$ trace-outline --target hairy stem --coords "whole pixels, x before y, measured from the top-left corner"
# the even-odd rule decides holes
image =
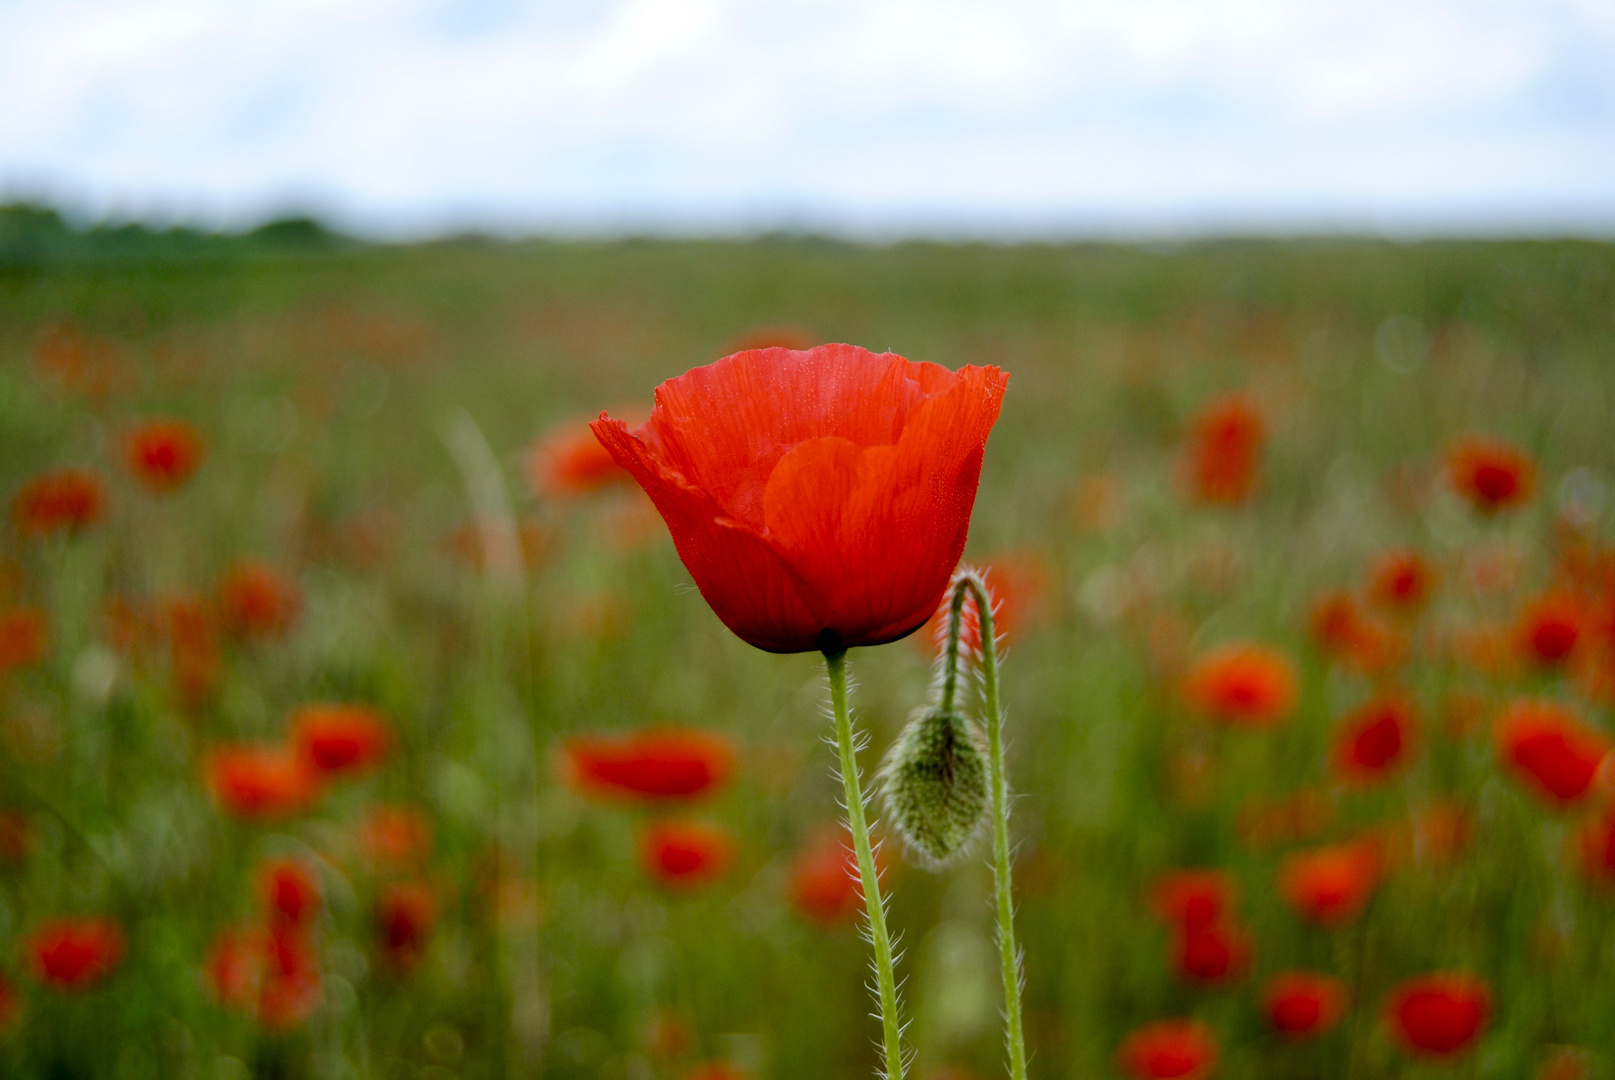
[[[982,692],[989,752],[989,778],[993,834],[993,859],[1001,969],[1004,992],[1005,1039],[1012,1080],[1026,1080],[1026,1060],[1022,1017],[1020,956],[1014,932],[1012,874],[1008,824],[1009,811],[1005,771],[995,634],[991,604],[984,582],[977,573],[965,571],[957,577],[950,614],[943,692],[943,705],[950,708],[956,677],[962,607],[967,591],[976,607],[981,649]]]
[[[879,1012],[883,1027],[884,1074],[888,1080],[902,1080],[901,1026],[891,942],[886,926],[884,906],[865,813],[848,704],[845,650],[825,653],[845,800],[868,918],[870,939],[874,948],[874,964],[877,980]]]

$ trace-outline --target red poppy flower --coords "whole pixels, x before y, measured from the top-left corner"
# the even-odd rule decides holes
[[[293,816],[306,808],[314,793],[314,780],[302,758],[280,747],[246,744],[230,744],[216,748],[205,760],[204,769],[208,786],[221,809],[234,816],[248,821],[271,821]]]
[[[1521,651],[1530,660],[1545,667],[1567,662],[1581,637],[1584,618],[1583,606],[1575,596],[1559,593],[1542,596],[1523,611],[1519,625],[1518,634]]]
[[[689,888],[706,884],[720,877],[727,868],[733,854],[733,842],[728,833],[714,826],[697,822],[660,821],[646,827],[642,838],[641,853],[646,870],[663,885],[678,888]]]
[[[105,514],[108,500],[104,482],[95,474],[84,469],[64,468],[39,475],[19,489],[12,506],[19,530],[30,537],[43,538],[63,532],[76,532],[99,522]]]
[[[996,368],[947,369],[845,345],[827,345],[801,352],[773,348],[739,353],[660,385],[650,421],[635,432],[603,415],[592,427],[601,441],[649,494],[666,521],[682,560],[717,616],[744,641],[771,652],[796,652],[881,644],[913,633],[933,613],[964,548],[986,441],[998,413],[1007,377]]]
[[[1212,1074],[1218,1057],[1218,1047],[1211,1029],[1199,1020],[1162,1020],[1137,1028],[1125,1038],[1117,1052],[1118,1069],[1134,1080],[1204,1080]]]
[[[1406,981],[1392,991],[1386,1002],[1387,1023],[1398,1041],[1409,1051],[1420,1055],[1443,1056],[1455,1054],[1470,1046],[1486,1027],[1490,1014],[1491,1002],[1490,993],[1484,981],[1466,973],[1437,973]]]
[[[432,847],[432,825],[420,810],[414,806],[381,804],[368,807],[359,824],[357,834],[360,849],[372,862],[395,869],[404,869],[416,866],[426,858]]]
[[[268,922],[277,929],[306,929],[319,912],[321,901],[319,886],[310,868],[300,860],[288,858],[269,860],[260,870],[260,892]]]
[[[155,420],[139,426],[130,433],[127,445],[127,463],[132,474],[149,489],[159,494],[169,492],[181,486],[194,472],[202,460],[203,448],[201,440],[192,424],[178,420]]]
[[[1421,863],[1439,866],[1450,862],[1457,858],[1467,847],[1472,830],[1471,814],[1461,803],[1443,799],[1425,807],[1415,815],[1413,826],[1414,853]]]
[[[1264,1007],[1269,1022],[1275,1031],[1288,1038],[1304,1038],[1323,1034],[1334,1027],[1344,1013],[1345,995],[1343,984],[1338,979],[1306,971],[1295,971],[1275,975],[1268,983],[1264,997]]]
[[[387,752],[391,741],[390,729],[381,715],[369,706],[354,704],[314,703],[299,707],[290,720],[291,740],[298,754],[316,771],[331,777],[360,775],[377,765]]]
[[[797,912],[811,922],[824,926],[832,926],[853,921],[864,905],[856,857],[845,829],[826,829],[818,835],[798,854],[791,867],[788,889],[791,902]],[[877,873],[882,860],[877,852]]]
[[[1330,659],[1373,675],[1401,659],[1401,642],[1395,634],[1380,622],[1361,611],[1356,600],[1347,592],[1331,592],[1323,595],[1312,607],[1309,620],[1310,632],[1319,649]]]
[[[437,900],[429,885],[421,881],[390,885],[381,895],[376,906],[376,920],[378,932],[378,950],[383,966],[396,974],[405,974],[414,968],[424,956],[429,936],[437,918]]]
[[[1370,595],[1383,607],[1400,613],[1413,614],[1423,609],[1429,600],[1434,586],[1434,571],[1422,555],[1411,549],[1386,551],[1374,565],[1370,574]]]
[[[321,1001],[322,986],[313,944],[301,932],[285,929],[267,931],[254,928],[229,928],[217,936],[204,963],[204,975],[210,991],[222,1006],[250,1014],[268,1029],[280,1032],[305,1021]]]
[[[1189,701],[1217,722],[1248,727],[1268,727],[1284,719],[1295,705],[1298,693],[1297,678],[1293,665],[1284,655],[1266,646],[1250,643],[1238,643],[1210,650],[1194,662],[1187,675],[1186,690]]]
[[[563,743],[563,768],[569,783],[587,794],[608,797],[630,796],[648,800],[667,801],[694,799],[725,783],[733,770],[734,758],[730,744],[717,734],[688,729],[648,729],[624,735],[577,736]]]
[[[1303,917],[1322,925],[1333,926],[1350,920],[1362,910],[1379,884],[1383,871],[1383,858],[1377,843],[1369,840],[1358,840],[1292,854],[1282,864],[1279,874],[1279,890],[1284,899]]]
[[[1452,487],[1482,512],[1492,513],[1522,504],[1530,499],[1535,485],[1535,470],[1531,459],[1516,447],[1500,440],[1482,437],[1473,437],[1454,444],[1447,453],[1447,470]]]
[[[1373,699],[1346,718],[1337,739],[1333,761],[1336,771],[1346,779],[1363,782],[1380,779],[1406,759],[1411,739],[1414,710],[1411,700],[1398,693]]]
[[[1537,699],[1517,699],[1506,708],[1498,724],[1498,748],[1502,761],[1542,798],[1564,807],[1586,795],[1611,744],[1604,734],[1582,723],[1571,710],[1554,702]]]
[[[1199,926],[1183,926],[1174,935],[1174,963],[1178,975],[1187,981],[1201,983],[1218,983],[1232,980],[1244,974],[1251,962],[1253,947],[1250,935],[1229,921],[1221,921]]]
[[[208,988],[218,1002],[225,1007],[242,1010],[252,1010],[261,973],[261,933],[252,929],[228,928],[216,936],[204,962],[203,971]]]
[[[239,637],[270,637],[282,634],[294,623],[301,609],[301,596],[294,582],[267,564],[255,561],[236,563],[226,574],[219,584],[219,604],[225,628]]]
[[[539,497],[566,497],[583,495],[614,484],[631,483],[633,478],[591,431],[587,420],[575,420],[556,425],[527,451],[526,467],[530,488]],[[636,426],[643,421],[643,415],[633,410],[625,410]]]
[[[1188,869],[1168,872],[1156,880],[1149,890],[1149,900],[1152,910],[1169,925],[1186,930],[1197,929],[1220,922],[1231,915],[1235,893],[1232,877],[1221,869]]]
[[[323,992],[317,957],[312,943],[302,934],[294,931],[273,929],[263,936],[263,958],[261,983],[259,987],[257,1018],[264,1027],[276,1031],[285,1030],[304,1022],[319,1004]]]
[[[536,497],[563,497],[582,496],[616,484],[633,483],[633,477],[594,436],[587,420],[571,420],[553,427],[526,452],[526,479]],[[622,412],[635,427],[644,423],[644,411],[628,408]]]
[[[1253,399],[1242,393],[1215,398],[1203,406],[1193,419],[1186,449],[1185,469],[1190,493],[1198,502],[1233,506],[1246,501],[1254,490],[1265,433],[1265,425]]]
[[[48,626],[44,613],[36,608],[19,607],[0,611],[0,676],[16,668],[35,664],[44,658],[48,648]]]
[[[90,988],[111,973],[121,960],[125,950],[125,937],[119,925],[106,917],[57,917],[39,924],[24,941],[24,949],[35,977],[48,985],[65,990],[78,991]]]

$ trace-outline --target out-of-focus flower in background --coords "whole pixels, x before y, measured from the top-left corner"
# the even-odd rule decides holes
[[[80,468],[63,468],[40,474],[20,487],[13,500],[13,514],[18,528],[24,535],[34,538],[45,538],[64,533],[73,534],[98,523],[106,516],[109,499],[105,483],[96,473]]]
[[[1267,728],[1285,719],[1295,706],[1299,692],[1298,679],[1292,662],[1282,653],[1266,645],[1242,642],[1218,647],[1203,654],[1193,662],[1186,676],[1185,691],[1190,703],[1211,719],[1227,725],[1254,728]]]
[[[1490,514],[1523,505],[1534,495],[1536,471],[1533,461],[1516,446],[1495,438],[1474,436],[1453,444],[1447,451],[1447,466],[1449,481],[1456,492],[1467,499],[1480,512]]]
[[[1203,1022],[1195,1020],[1161,1020],[1146,1025],[1130,1033],[1117,1050],[1117,1067],[1131,1080],[1205,1080],[1212,1075],[1219,1057],[1218,1047],[1213,1030]]]
[[[1459,971],[1422,976],[1402,983],[1387,998],[1385,1010],[1388,1025],[1394,1037],[1412,1054],[1439,1058],[1454,1055],[1468,1049],[1485,1029],[1491,1014],[1491,994],[1486,984],[1472,975]]]
[[[33,928],[24,939],[23,948],[35,978],[53,988],[70,991],[87,991],[106,978],[120,964],[126,949],[126,939],[121,927],[111,919],[97,916],[65,916],[44,921]]]
[[[127,437],[126,460],[130,473],[151,491],[158,494],[166,494],[183,485],[200,465],[204,449],[201,437],[192,425],[182,420],[163,419],[149,421],[133,429]]]

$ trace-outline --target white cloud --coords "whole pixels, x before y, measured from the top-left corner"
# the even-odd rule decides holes
[[[501,0],[265,0],[250,6],[183,0],[0,0],[0,183],[51,185],[94,209],[158,207],[236,221],[294,201],[328,208],[363,228],[408,232],[464,223],[516,227],[665,222],[735,226],[796,218],[874,228],[1192,228],[1196,223],[1531,224],[1615,229],[1615,4],[1600,0],[1110,0],[977,3],[954,0],[630,0],[600,6],[576,0],[532,8]]]

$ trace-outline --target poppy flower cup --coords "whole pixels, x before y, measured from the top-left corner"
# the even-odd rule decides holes
[[[911,634],[934,613],[964,548],[988,435],[997,418],[1008,376],[995,367],[944,368],[847,345],[826,345],[804,351],[773,348],[738,353],[661,384],[650,420],[635,431],[603,414],[591,425],[598,439],[647,492],[666,522],[681,558],[714,613],[739,637],[766,652],[791,653],[887,643]]]

